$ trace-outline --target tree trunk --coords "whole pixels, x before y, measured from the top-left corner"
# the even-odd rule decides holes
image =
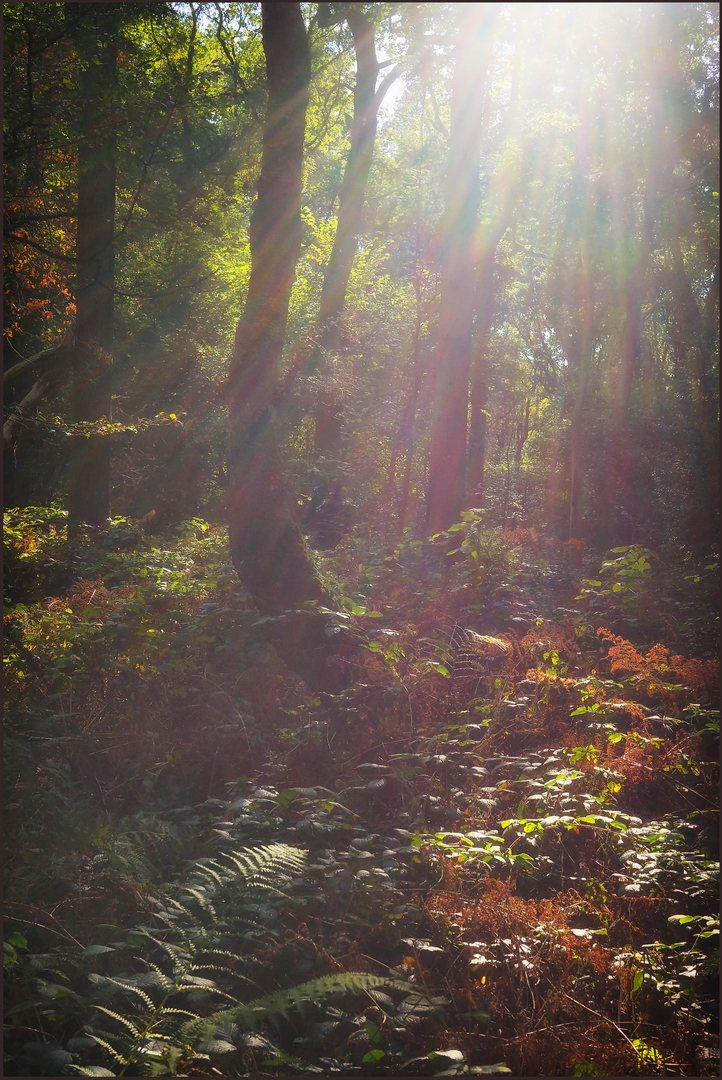
[[[700,556],[710,554],[718,540],[719,516],[719,418],[718,379],[715,373],[715,337],[709,333],[709,309],[713,311],[714,297],[719,287],[719,266],[713,271],[712,282],[707,298],[708,310],[702,311],[695,297],[684,263],[678,233],[670,234],[670,264],[663,270],[670,299],[670,333],[680,405],[686,415],[687,439],[687,466],[693,492],[693,502],[689,518],[688,532],[693,546]]]
[[[77,31],[81,61],[81,102],[83,106],[78,157],[78,199],[75,351],[72,410],[74,421],[94,421],[111,416],[114,284],[115,155],[112,109],[116,78],[117,4],[95,4]],[[110,515],[110,441],[101,435],[72,436],[68,494],[69,530],[71,535],[81,524],[100,527]]]
[[[389,470],[389,498],[396,492],[397,459],[401,452],[405,457],[401,488],[397,499],[398,521],[398,530],[402,535],[406,525],[410,503],[411,476],[415,444],[416,415],[421,387],[426,368],[425,361],[421,347],[421,331],[423,318],[421,275],[418,270],[413,279],[416,307],[414,326],[412,332],[411,377],[411,387],[395,437],[391,455],[392,459]]]
[[[360,232],[366,185],[372,162],[380,101],[375,100],[376,85],[379,69],[375,48],[374,27],[358,4],[344,4],[343,12],[353,37],[356,60],[356,78],[354,90],[354,109],[349,152],[339,196],[336,231],[329,261],[324,274],[318,317],[319,339],[310,364],[316,368],[324,354],[332,353],[338,346],[340,335],[339,321],[343,311],[346,292],[356,250],[357,237]],[[339,431],[337,419],[340,404],[330,395],[319,403],[316,414],[315,450],[319,453],[327,453],[337,448]]]
[[[481,507],[483,500],[487,419],[487,404],[488,386],[487,361],[494,310],[494,296],[493,292],[496,251],[505,227],[496,230],[496,235],[485,243],[481,253],[478,277],[477,323],[472,356],[468,455],[466,484],[467,492],[467,505]]]
[[[95,4],[75,30],[80,60],[81,117],[78,156],[77,247],[75,351],[72,398],[73,421],[79,422],[111,418],[113,334],[114,276],[115,156],[112,109],[115,94],[118,11],[116,4]],[[68,492],[69,531],[71,535],[83,524],[99,528],[110,516],[110,440],[100,435],[72,436]]]
[[[283,658],[312,688],[335,692],[346,684],[346,670],[337,662],[341,635],[329,632],[328,621],[303,605],[331,606],[331,599],[318,576],[300,530],[291,518],[291,501],[282,470],[272,408],[285,336],[289,302],[301,240],[301,184],[305,123],[310,81],[310,55],[300,3],[264,3],[262,7],[264,48],[267,68],[268,101],[263,133],[262,167],[250,229],[252,267],[245,307],[237,329],[229,374],[228,518],[232,561],[260,613],[268,618],[269,635]],[[303,614],[286,615],[291,608]]]
[[[639,369],[642,350],[642,282],[644,274],[641,267],[628,275],[624,306],[625,312],[618,370],[614,388],[610,424],[610,451],[606,469],[610,490],[608,498],[604,484],[600,493],[602,512],[599,532],[604,533],[605,523],[609,529],[607,547],[617,544],[631,544],[633,535],[635,519],[633,501],[634,479],[634,455],[630,427],[630,402],[635,376]]]
[[[483,120],[484,97],[480,61],[488,51],[483,49],[483,35],[488,34],[496,5],[469,4],[464,6],[457,49],[451,101],[451,118],[446,207],[442,225],[442,259],[439,320],[433,361],[435,382],[430,447],[426,527],[429,535],[444,531],[459,519],[465,495],[469,385],[474,307],[474,242],[480,198],[479,175],[480,138]]]
[[[594,287],[588,236],[583,236],[580,257],[581,271],[577,315],[577,327],[574,337],[573,351],[576,355],[577,375],[570,431],[569,526],[567,539],[581,539],[583,508],[582,501],[585,457],[584,424],[586,404],[593,357]]]
[[[341,4],[338,12],[346,19],[353,38],[356,58],[356,78],[354,90],[354,110],[349,151],[339,196],[336,230],[332,250],[324,275],[317,324],[317,341],[305,361],[306,372],[312,372],[338,350],[342,336],[341,322],[347,289],[362,225],[366,186],[372,163],[377,127],[378,111],[386,93],[399,72],[396,68],[386,76],[377,91],[376,84],[380,68],[376,55],[374,26],[357,3]],[[344,401],[330,388],[321,397],[316,408],[314,446],[316,455],[331,459],[340,451],[342,442]],[[319,527],[323,535],[324,546],[334,546],[341,539],[343,494],[341,478],[337,475],[327,477],[315,499],[321,520],[310,523]]]
[[[674,166],[689,153],[690,132],[710,122],[698,112],[691,95],[685,103],[684,46],[681,36],[680,5],[661,4],[653,22],[655,59],[650,88],[651,121],[657,159],[668,164],[659,174],[660,206],[669,205],[671,215],[661,214],[658,247],[666,247],[666,256],[662,264],[662,280],[669,297],[669,333],[674,361],[677,405],[687,441],[679,464],[686,473],[691,496],[688,506],[687,536],[698,557],[709,556],[719,545],[719,487],[720,481],[718,327],[715,316],[719,290],[719,245],[706,250],[710,287],[703,307],[698,303],[684,259],[681,242],[690,236],[689,210],[684,201],[694,204],[696,198],[689,178],[686,192]],[[698,164],[699,173],[718,173],[716,132],[712,126],[709,131],[707,169],[703,157]]]

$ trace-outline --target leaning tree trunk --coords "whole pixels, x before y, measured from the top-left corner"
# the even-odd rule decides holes
[[[298,527],[292,520],[290,495],[283,475],[272,409],[285,337],[289,300],[301,243],[301,184],[305,123],[311,70],[309,49],[300,3],[263,3],[262,8],[264,48],[267,68],[268,103],[264,126],[261,174],[250,226],[251,274],[245,307],[237,329],[229,373],[228,520],[232,561],[261,615],[267,616],[267,629],[281,657],[314,689],[337,691],[347,682],[345,668],[336,662],[341,635],[333,633],[327,619],[313,612],[313,606],[330,607],[331,599],[320,580]]]
[[[73,420],[91,422],[110,417],[112,388],[114,273],[115,158],[112,107],[116,76],[118,6],[114,4],[95,4],[76,30],[81,66],[80,85],[81,113],[78,163],[77,240],[75,351],[72,398]],[[100,527],[110,516],[110,439],[99,434],[87,436],[79,435],[71,437],[71,461],[68,483],[68,521],[71,534],[82,524]]]
[[[67,381],[69,369],[75,357],[75,341],[73,332],[68,330],[60,343],[14,365],[5,372],[3,378],[3,390],[21,383],[24,376],[35,375],[35,381],[16,404],[12,405],[7,418],[3,425],[4,451],[14,450],[22,430],[37,411],[42,402]]]

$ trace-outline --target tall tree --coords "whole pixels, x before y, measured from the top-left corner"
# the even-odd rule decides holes
[[[377,130],[378,112],[385,95],[399,73],[398,67],[388,73],[377,89],[376,85],[382,66],[377,59],[374,24],[358,3],[336,4],[334,16],[326,11],[331,5],[319,4],[319,13],[323,12],[323,22],[345,19],[352,35],[356,62],[356,74],[349,150],[338,199],[337,222],[332,249],[324,274],[314,343],[305,365],[308,371],[313,371],[338,350],[343,334],[341,322],[349,280],[363,223],[363,213],[367,183],[372,163]],[[314,449],[317,456],[332,457],[341,451],[344,401],[342,397],[330,389],[320,395],[315,411]],[[318,513],[312,527],[320,545],[325,546],[337,543],[341,534],[342,483],[338,471],[335,477],[326,477],[315,497]]]
[[[80,65],[80,119],[78,161],[76,306],[75,347],[72,399],[73,419],[78,422],[111,419],[112,388],[115,238],[115,94],[119,13],[117,4],[92,4],[74,30]],[[72,436],[68,494],[69,530],[73,531],[82,524],[99,527],[110,517],[110,441],[101,434]],[[73,5],[67,5],[69,19],[73,18]]]
[[[434,404],[430,441],[426,523],[427,533],[433,534],[443,531],[459,519],[465,496],[468,414],[474,304],[475,235],[480,198],[479,175],[480,140],[483,122],[483,65],[489,61],[488,37],[498,14],[496,4],[471,4],[463,6],[456,52],[452,90],[445,212],[441,229],[442,261],[439,316],[434,364]]]
[[[252,268],[245,306],[236,333],[229,374],[229,424],[227,513],[232,560],[261,615],[268,616],[271,639],[286,662],[314,688],[332,691],[345,685],[344,669],[332,661],[337,636],[324,617],[313,612],[312,606],[329,607],[332,599],[320,580],[298,525],[292,520],[290,495],[283,473],[274,415],[274,403],[285,336],[289,302],[301,241],[301,184],[305,123],[311,73],[310,54],[300,3],[263,3],[262,8],[268,95],[258,191],[250,226]]]
[[[718,323],[715,314],[719,299],[719,242],[704,236],[703,215],[711,187],[719,191],[719,78],[705,78],[701,88],[694,84],[700,81],[699,68],[691,71],[688,57],[691,13],[687,4],[659,4],[653,25],[658,61],[654,75],[651,98],[653,130],[658,139],[662,159],[671,166],[660,176],[664,227],[661,282],[669,307],[668,331],[674,363],[675,403],[687,435],[682,456],[693,498],[690,504],[686,531],[699,552],[709,552],[718,544],[719,510],[719,391]],[[700,262],[707,287],[705,298],[695,287],[693,265]],[[717,99],[716,119],[709,107],[713,93]]]

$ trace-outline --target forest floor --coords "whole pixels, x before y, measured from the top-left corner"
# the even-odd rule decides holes
[[[319,1075],[718,1076],[718,666],[714,564],[633,547],[599,555],[578,543],[546,543],[534,531],[485,528],[474,518],[435,545],[348,541],[318,561],[338,601],[337,622],[356,635],[359,651],[348,689],[336,696],[311,694],[278,660],[229,563],[224,532],[197,519],[156,537],[119,518],[103,536],[67,541],[62,511],[36,510],[6,514],[6,785],[5,1076],[120,1075],[256,1076]]]

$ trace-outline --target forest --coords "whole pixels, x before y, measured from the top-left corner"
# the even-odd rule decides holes
[[[9,3],[4,4],[4,1074],[8,1076],[719,1076],[719,5],[711,3]]]

